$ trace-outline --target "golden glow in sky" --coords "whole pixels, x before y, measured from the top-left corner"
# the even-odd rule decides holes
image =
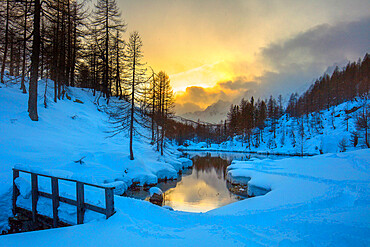
[[[315,57],[311,47],[298,38],[323,24],[334,28],[349,22],[358,21],[369,16],[370,2],[357,0],[351,1],[342,0],[314,1],[280,0],[200,0],[144,0],[140,1],[126,0],[117,0],[122,12],[122,16],[128,24],[128,33],[134,30],[140,31],[143,41],[144,58],[156,71],[163,70],[169,74],[174,90],[178,94],[177,101],[178,109],[184,112],[196,109],[202,109],[220,99],[231,101],[242,96],[249,91],[262,95],[261,88],[270,83],[278,89],[283,89],[276,83],[283,83],[283,79],[290,80],[289,88],[293,85],[291,77],[281,78],[275,82],[271,73],[281,74],[295,65],[302,67],[294,69],[305,76],[305,80],[323,72],[325,68],[340,59],[347,59],[358,56],[362,51],[339,52],[341,56],[335,55],[335,51],[328,51],[327,57],[320,57],[320,53]],[[196,86],[205,89],[205,92],[213,93],[213,97],[207,97],[207,102],[198,103],[196,97],[186,96],[187,92],[195,93],[187,88]],[[332,32],[320,30],[313,37],[323,38]],[[307,63],[319,60],[319,64],[314,68]],[[298,58],[304,63],[294,62],[298,57],[304,55],[307,59]],[[278,56],[284,56],[284,61],[279,62]],[[219,83],[230,82],[224,87]],[[265,86],[264,91],[268,91],[269,86]],[[194,107],[185,107],[185,103]],[[290,53],[290,48],[296,49]],[[291,65],[285,62],[291,60]],[[237,84],[232,83],[239,80]]]

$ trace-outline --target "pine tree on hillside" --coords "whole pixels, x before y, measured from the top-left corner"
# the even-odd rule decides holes
[[[164,153],[164,143],[166,132],[169,127],[169,120],[173,114],[172,110],[174,105],[174,96],[173,91],[171,87],[169,76],[164,72],[162,71],[158,73],[158,84],[157,82],[158,89],[156,90],[159,94],[158,96],[159,102],[157,102],[157,125],[160,125],[161,129],[157,136],[161,136],[158,139],[157,146],[160,150],[162,156]]]
[[[121,39],[119,30],[117,30],[116,35],[114,38],[115,42],[115,51],[114,58],[115,62],[114,66],[115,74],[114,76],[115,80],[115,95],[121,99],[123,98],[124,93],[122,87],[122,80],[121,75],[123,71],[123,64],[122,59],[124,56],[123,50],[124,52],[125,45],[124,41]]]
[[[298,121],[298,131],[299,141],[298,146],[301,156],[303,156],[304,155],[306,134],[305,132],[304,123],[304,116],[301,116]]]
[[[95,6],[94,17],[93,25],[98,36],[97,40],[98,44],[97,45],[101,51],[101,55],[103,66],[103,76],[102,74],[103,82],[103,92],[108,101],[111,94],[110,90],[111,86],[110,74],[112,69],[110,65],[113,64],[112,50],[114,47],[114,42],[113,34],[125,31],[125,25],[121,18],[121,14],[118,8],[117,4],[115,0],[98,0]]]
[[[141,135],[140,128],[150,128],[149,124],[150,122],[148,111],[144,107],[145,94],[147,93],[146,86],[149,80],[146,75],[145,65],[142,61],[143,57],[142,48],[142,42],[139,34],[136,32],[131,33],[128,41],[126,45],[124,62],[125,64],[123,73],[122,84],[123,89],[126,93],[123,99],[114,100],[112,106],[107,107],[106,111],[110,115],[113,126],[112,137],[122,132],[128,132],[129,138],[130,139],[129,144],[130,160],[134,160],[133,139],[135,135]]]
[[[129,40],[126,47],[126,58],[125,60],[127,68],[125,81],[129,87],[130,97],[130,121],[129,125],[130,141],[130,159],[132,160],[134,159],[133,148],[133,137],[135,132],[136,132],[134,124],[135,120],[136,122],[135,115],[136,103],[139,102],[140,98],[142,92],[140,87],[146,82],[145,75],[146,71],[142,62],[143,55],[142,50],[142,46],[143,46],[141,38],[138,32],[134,31],[136,32],[131,33]]]
[[[370,146],[368,134],[369,134],[368,131],[370,127],[370,114],[369,105],[367,105],[366,102],[363,106],[362,111],[359,113],[358,114],[356,118],[356,126],[359,131],[363,131],[364,133],[364,140],[367,147],[370,148]]]

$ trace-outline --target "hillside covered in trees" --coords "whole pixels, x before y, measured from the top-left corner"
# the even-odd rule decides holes
[[[120,11],[115,0],[99,0],[93,5],[84,0],[77,1],[63,0],[29,0],[17,1],[8,0],[0,2],[0,21],[6,25],[0,25],[1,82],[0,86],[6,86],[19,83],[21,92],[28,93],[28,112],[30,117],[34,122],[39,120],[38,112],[40,92],[43,96],[43,107],[47,108],[50,103],[50,98],[47,94],[52,87],[53,95],[52,99],[55,103],[62,100],[72,98],[68,93],[68,87],[78,87],[91,89],[98,102],[100,98],[104,98],[108,104],[113,96],[118,98],[114,110],[110,109],[111,119],[114,129],[110,135],[123,133],[130,136],[130,157],[134,160],[134,152],[132,146],[134,136],[141,134],[137,125],[151,130],[151,136],[152,144],[156,144],[158,150],[163,156],[164,142],[169,119],[173,113],[174,96],[168,75],[163,71],[155,72],[145,63],[142,49],[143,45],[140,35],[137,31],[130,33],[128,39],[124,39],[127,25],[123,19]],[[41,90],[38,84],[39,78],[46,83]]]
[[[308,153],[314,154],[323,152],[320,146],[321,140],[317,140],[315,144],[304,144],[308,139],[323,135],[325,128],[335,130],[342,135],[334,145],[349,146],[355,147],[359,145],[365,147],[370,147],[368,130],[370,125],[369,91],[370,87],[369,76],[369,56],[367,53],[361,61],[350,63],[341,70],[337,67],[331,76],[326,74],[321,77],[305,92],[300,96],[296,93],[292,93],[286,104],[281,94],[276,100],[272,95],[269,99],[261,99],[255,100],[252,96],[251,100],[242,99],[240,105],[231,105],[226,122],[216,125],[212,125],[205,123],[193,123],[181,128],[187,134],[187,138],[179,138],[180,142],[189,139],[198,142],[204,142],[224,145],[228,146],[232,142],[237,140],[241,146],[233,148],[240,151],[251,150],[259,150],[273,152],[285,152],[301,154],[307,153],[307,148],[312,147]],[[330,130],[326,135],[333,134]],[[291,148],[284,149],[284,145]],[[339,128],[343,132],[338,132]],[[346,148],[341,146],[341,150]]]
[[[289,100],[286,110],[287,113],[294,117],[313,112],[319,111],[324,109],[328,109],[332,106],[338,105],[343,102],[352,100],[356,97],[368,97],[370,86],[369,76],[370,72],[370,55],[366,54],[362,60],[360,59],[356,62],[347,63],[347,66],[342,69],[336,67],[334,71],[331,75],[325,74],[314,82],[309,89],[300,96],[296,94],[292,94]]]

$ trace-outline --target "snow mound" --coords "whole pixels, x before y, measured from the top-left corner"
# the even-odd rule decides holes
[[[163,193],[161,189],[157,187],[152,187],[149,189],[150,197],[151,197],[155,194],[160,195],[164,194]]]
[[[21,196],[26,199],[29,199],[31,195],[31,184],[26,179],[19,177],[17,178],[16,178],[14,182],[17,187],[19,191]]]
[[[182,163],[182,167],[184,168],[188,168],[193,166],[193,162],[192,160],[187,158],[182,157],[177,159]]]

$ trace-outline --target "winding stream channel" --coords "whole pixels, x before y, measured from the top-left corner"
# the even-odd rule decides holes
[[[177,180],[161,182],[157,185],[164,193],[164,197],[163,206],[169,206],[175,210],[191,212],[205,212],[246,198],[242,193],[234,194],[232,189],[226,179],[227,174],[226,170],[233,160],[248,160],[252,158],[265,159],[263,158],[278,159],[284,158],[284,156],[270,156],[254,154],[236,153],[206,152],[188,152],[184,155],[193,160],[193,167],[189,169],[183,170],[182,174]],[[138,199],[149,200],[149,195],[148,188],[138,187],[126,192],[126,196],[133,197]],[[244,190],[242,187],[238,189]]]

